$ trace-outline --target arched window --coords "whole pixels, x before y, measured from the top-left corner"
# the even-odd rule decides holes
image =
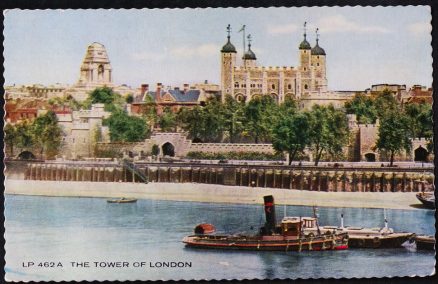
[[[305,66],[304,69],[305,72],[307,70]]]
[[[103,80],[104,69],[103,65],[99,65],[98,70],[98,78],[99,80]]]
[[[237,82],[235,82],[234,87],[237,88],[239,87],[239,83]]]
[[[308,89],[308,85],[306,83],[304,86],[305,87],[303,88],[307,90]]]
[[[317,63],[317,67],[318,66],[321,64]]]
[[[291,84],[288,84],[287,86],[288,90],[291,90],[292,88]]]
[[[275,84],[272,84],[271,87],[273,89],[275,89]]]

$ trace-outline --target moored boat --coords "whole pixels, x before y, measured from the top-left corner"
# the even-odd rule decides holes
[[[123,198],[113,199],[109,199],[108,198],[107,203],[133,203],[137,202],[137,199],[131,198],[127,198],[121,197]]]
[[[435,197],[434,192],[423,192],[416,194],[417,199],[427,208],[431,209],[435,209]]]
[[[200,234],[188,236],[182,240],[187,247],[240,250],[281,251],[342,250],[348,249],[348,233],[336,233],[328,232],[324,234],[304,233],[303,227],[305,226],[304,219],[300,217],[285,217],[277,226],[275,216],[275,208],[273,196],[264,196],[264,207],[266,219],[265,225],[261,227],[259,233],[254,235],[245,235],[241,234],[235,235],[210,235]]]
[[[417,235],[414,239],[416,243],[416,248],[419,250],[434,250],[435,248],[436,241],[434,236],[421,235]]]
[[[385,226],[382,228],[369,228],[346,226],[344,228],[343,219],[343,213],[341,216],[341,226],[321,226],[318,228],[315,226],[306,227],[305,232],[315,232],[319,229],[321,233],[331,232],[338,233],[342,232],[347,233],[349,237],[348,244],[350,248],[400,248],[404,242],[413,237],[416,234],[408,232],[394,232],[394,230],[388,227],[387,221],[385,216]]]

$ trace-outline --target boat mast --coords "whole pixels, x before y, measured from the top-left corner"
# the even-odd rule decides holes
[[[313,210],[314,218],[316,219],[316,223],[318,235],[321,235],[321,233],[319,225],[317,210],[316,206],[313,206]]]
[[[344,217],[342,212],[341,215],[341,224],[340,228],[343,229],[344,229]]]

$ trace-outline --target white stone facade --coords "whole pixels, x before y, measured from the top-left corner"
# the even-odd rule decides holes
[[[94,104],[90,110],[85,110],[75,111],[70,114],[65,114],[57,115],[60,125],[63,131],[62,146],[61,152],[65,158],[72,159],[94,156],[94,145],[98,142],[110,142],[108,127],[102,126],[102,121],[110,116],[110,113],[105,111],[103,104]]]

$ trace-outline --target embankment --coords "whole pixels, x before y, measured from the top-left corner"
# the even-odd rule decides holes
[[[22,180],[6,179],[5,184],[5,194],[11,194],[72,197],[100,197],[105,198],[128,197],[144,199],[207,202],[257,204],[262,203],[262,196],[269,194],[274,195],[277,204],[300,205],[310,206],[315,205],[325,207],[352,207],[375,208],[408,209],[415,209],[412,204],[419,204],[413,192],[325,192],[271,188],[258,188],[239,186],[228,186],[213,184],[185,183],[151,183],[147,184],[119,182],[90,182]]]

